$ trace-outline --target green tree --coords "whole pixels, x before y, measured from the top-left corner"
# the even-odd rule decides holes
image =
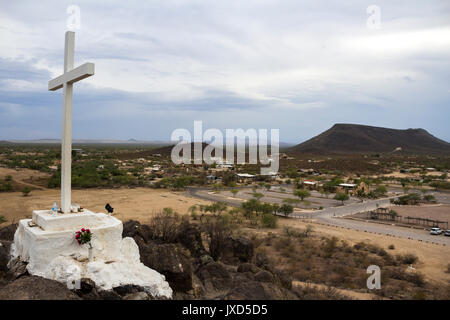
[[[249,218],[255,214],[257,212],[260,205],[260,203],[258,200],[254,199],[249,199],[249,200],[242,203],[241,206],[244,212],[244,216],[247,218]]]
[[[223,211],[225,211],[227,208],[226,204],[225,204],[221,202],[216,202],[209,206],[208,205],[207,211],[209,211],[215,215],[216,214],[221,215]]]
[[[349,195],[345,193],[337,193],[334,198],[335,200],[342,201],[342,205],[344,205],[344,201],[349,200]]]
[[[387,190],[385,186],[380,185],[380,186],[377,187],[375,191],[375,193],[379,196],[384,196],[387,192]]]
[[[232,193],[233,197],[237,196],[235,195],[240,191],[237,189],[233,189],[229,191]]]
[[[430,202],[434,202],[435,200],[435,196],[430,194],[426,194],[428,195],[424,195],[423,198],[425,201]]]
[[[310,196],[311,196],[311,194],[308,190],[304,189],[296,189],[298,190],[294,190],[293,194],[301,199],[302,202],[305,198],[306,198]]]
[[[269,228],[276,228],[277,222],[277,216],[276,216],[272,214],[263,214],[261,220],[264,227]]]
[[[264,194],[255,192],[254,194],[253,192],[253,197],[258,200],[259,200],[264,197]]]
[[[281,213],[287,217],[292,213],[293,213],[293,208],[294,210],[293,206],[285,203],[286,204],[282,204],[280,208]]]

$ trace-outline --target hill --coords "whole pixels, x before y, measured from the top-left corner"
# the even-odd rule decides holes
[[[409,129],[403,130],[352,124],[336,124],[321,134],[291,148],[287,151],[294,153],[323,154],[371,153],[369,152],[386,153],[431,154],[450,154],[450,143],[439,139],[435,137],[423,129]]]

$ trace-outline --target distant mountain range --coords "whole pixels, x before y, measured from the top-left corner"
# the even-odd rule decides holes
[[[280,149],[284,152],[295,154],[317,154],[321,155],[330,154],[384,153],[429,154],[450,154],[450,143],[435,137],[423,129],[408,129],[404,130],[370,126],[355,124],[335,124],[331,128],[316,136],[302,143],[296,145],[280,142]],[[73,139],[73,145],[94,144],[108,144],[145,145],[157,147],[152,153],[170,154],[172,148],[175,143],[170,141],[142,141],[134,139],[124,140],[102,139]],[[1,140],[0,144],[60,144],[60,139],[37,139],[35,140]],[[202,151],[205,146],[205,142],[203,142]]]
[[[289,153],[320,154],[338,154],[361,153],[369,153],[373,152],[382,153],[399,153],[422,154],[450,154],[450,143],[437,138],[432,135],[423,129],[410,129],[402,130],[362,125],[352,124],[335,124],[334,126],[319,135],[288,149]]]
[[[113,139],[73,139],[73,144],[125,144],[148,145],[154,145],[158,146],[169,145],[173,145],[174,143],[170,141],[161,141],[157,140],[151,141],[142,141],[134,139],[123,140]],[[0,140],[0,143],[5,143],[30,144],[60,144],[62,140],[58,139],[35,139],[31,140]]]

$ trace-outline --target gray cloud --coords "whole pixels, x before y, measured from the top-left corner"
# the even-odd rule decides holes
[[[204,120],[205,126],[221,128],[280,128],[281,140],[297,142],[310,137],[337,122],[352,122],[401,128],[422,127],[444,139],[450,140],[450,132],[446,121],[450,99],[450,22],[450,6],[448,1],[377,1],[381,10],[381,31],[371,31],[366,28],[368,3],[357,1],[298,2],[293,0],[193,1],[130,1],[118,3],[78,1],[81,11],[81,28],[76,37],[76,64],[91,61],[96,63],[96,75],[76,86],[74,101],[74,138],[169,139],[171,130],[178,127],[191,128],[193,120]],[[0,139],[60,137],[61,92],[46,92],[47,81],[62,71],[64,34],[69,1],[36,4],[32,1],[0,1],[0,37],[3,41],[0,56]]]

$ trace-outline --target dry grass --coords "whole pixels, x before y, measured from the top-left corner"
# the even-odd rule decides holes
[[[83,207],[95,212],[105,212],[104,205],[109,202],[114,208],[114,214],[124,222],[131,219],[147,223],[152,216],[166,207],[170,207],[180,214],[186,214],[190,206],[197,204],[209,204],[209,202],[188,197],[182,192],[175,192],[164,190],[141,188],[130,189],[126,188],[118,189],[104,189],[72,190],[72,202],[80,204]],[[4,224],[15,222],[21,219],[30,218],[33,210],[40,209],[50,209],[54,201],[60,202],[60,194],[59,190],[47,189],[49,190],[33,190],[28,197],[23,197],[22,192],[0,193],[0,215],[2,215],[9,221]]]
[[[378,265],[381,269],[382,283],[382,289],[369,292],[383,298],[404,299],[448,299],[450,295],[449,286],[445,284],[427,283],[422,273],[416,270],[411,270],[408,266],[418,261],[418,257],[413,254],[390,254],[383,248],[372,243],[360,242],[352,245],[335,237],[325,237],[317,235],[307,237],[301,232],[286,232],[264,236],[263,241],[255,242],[258,246],[257,251],[266,255],[272,263],[292,275],[295,281],[310,282],[340,289],[352,290],[358,292],[367,291],[366,283],[368,276],[366,270],[369,265]],[[318,296],[328,296],[323,293]]]
[[[450,284],[450,274],[446,273],[448,262],[450,259],[450,247],[401,238],[388,237],[384,235],[374,234],[328,226],[321,225],[313,223],[315,234],[324,237],[330,237],[334,236],[339,239],[347,241],[350,246],[362,241],[381,247],[393,255],[402,254],[413,254],[418,257],[419,262],[413,266],[418,271],[424,274],[426,280],[434,282],[437,284]],[[298,219],[279,219],[279,226],[288,226],[295,229],[302,230],[309,224]],[[394,249],[388,249],[390,245],[394,245]],[[282,232],[281,228],[278,232]]]

